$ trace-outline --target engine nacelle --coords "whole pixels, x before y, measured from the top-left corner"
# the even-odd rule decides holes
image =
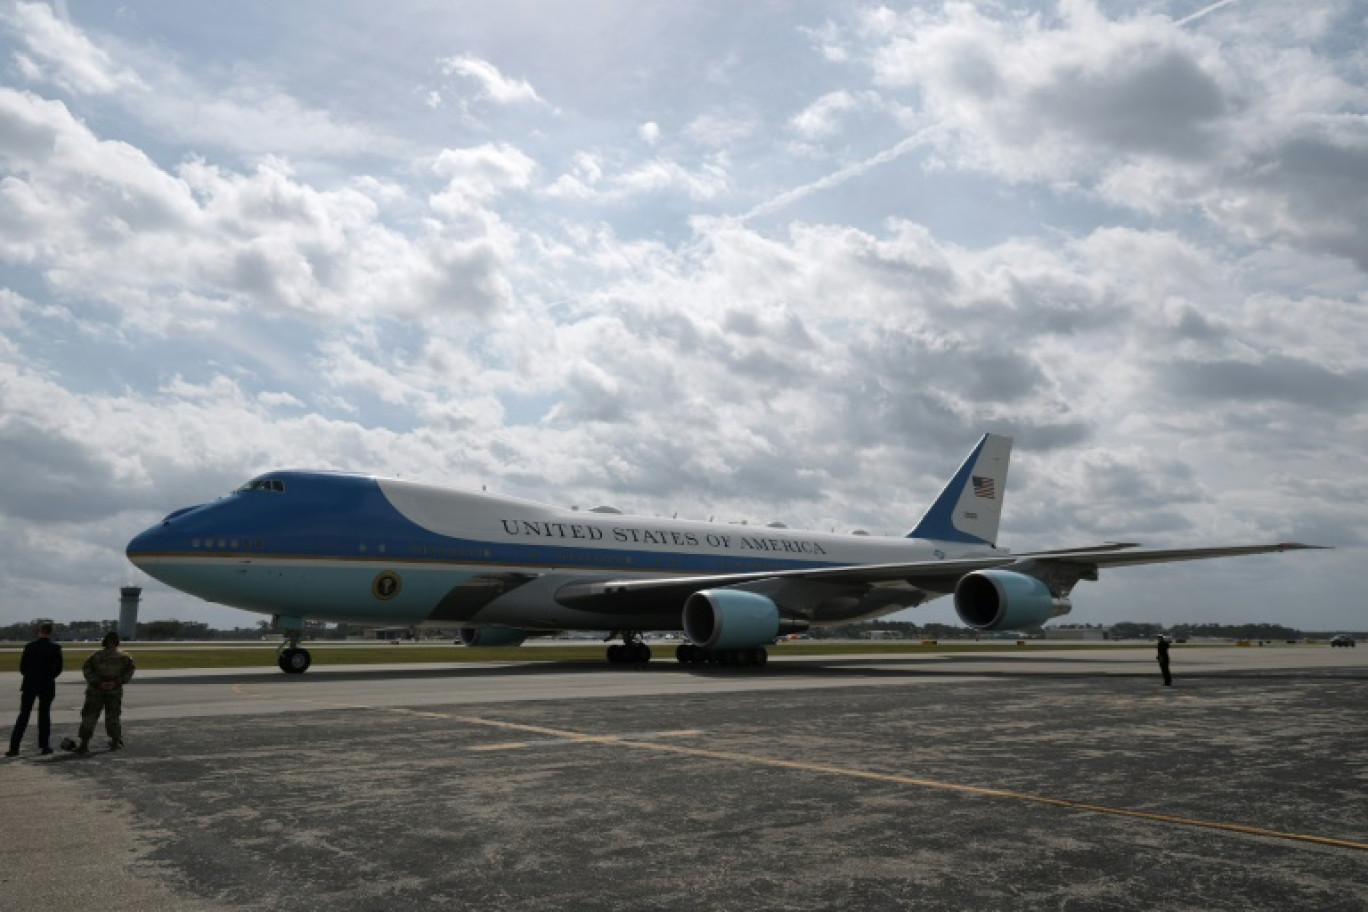
[[[458,633],[460,644],[469,647],[484,647],[517,646],[521,645],[527,637],[527,632],[521,629],[501,626],[493,626],[477,628],[460,628]]]
[[[959,580],[954,593],[955,610],[963,624],[979,630],[995,630],[1038,626],[1049,619],[1069,613],[1072,607],[1068,599],[1054,596],[1044,582],[1034,577],[1004,569],[988,569],[967,574]]]
[[[782,620],[777,606],[769,597],[734,588],[696,591],[686,600],[683,610],[683,629],[687,638],[697,646],[709,649],[741,649],[768,646],[781,631],[796,624],[805,629],[807,624]]]

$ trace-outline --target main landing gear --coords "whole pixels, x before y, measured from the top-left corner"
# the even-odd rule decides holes
[[[643,640],[640,631],[615,631],[610,633],[607,639],[611,639],[615,636],[622,636],[623,643],[609,646],[606,651],[607,660],[611,664],[628,664],[645,665],[649,663],[652,657],[651,649]]]
[[[768,651],[763,647],[724,649],[710,649],[685,642],[676,648],[675,657],[680,664],[710,667],[760,668],[768,662]],[[612,645],[607,648],[607,659],[610,664],[646,665],[651,661],[652,652],[639,631],[612,631],[607,638],[621,637],[624,643]]]

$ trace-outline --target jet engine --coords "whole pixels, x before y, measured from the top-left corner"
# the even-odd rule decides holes
[[[683,627],[685,635],[695,645],[709,650],[746,649],[767,646],[781,633],[801,632],[809,627],[807,621],[783,618],[776,603],[766,596],[739,589],[715,589],[695,592],[686,600],[683,611]]]
[[[458,635],[460,643],[465,646],[475,647],[520,646],[527,637],[527,632],[517,628],[497,626],[474,628],[460,628]]]
[[[1003,569],[988,569],[969,573],[960,579],[953,594],[956,612],[963,623],[978,630],[996,630],[1039,626],[1048,619],[1070,613],[1071,604],[1067,598],[1055,596],[1044,582],[1032,576]]]

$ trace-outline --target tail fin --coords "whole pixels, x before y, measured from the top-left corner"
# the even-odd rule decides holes
[[[1012,438],[1000,435],[985,434],[916,526],[906,537],[996,546],[999,525],[1006,485]]]

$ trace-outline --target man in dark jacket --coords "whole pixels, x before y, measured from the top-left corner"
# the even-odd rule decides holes
[[[1163,679],[1164,685],[1168,686],[1172,684],[1172,676],[1170,670],[1169,648],[1170,644],[1168,638],[1163,635],[1159,635],[1157,642],[1157,659]]]
[[[12,732],[7,757],[17,756],[36,699],[38,706],[38,740],[40,753],[45,755],[53,752],[50,743],[51,724],[50,713],[56,690],[54,681],[63,671],[63,659],[61,647],[52,641],[53,623],[45,620],[38,625],[37,638],[26,645],[21,657],[20,670],[22,675],[20,711]]]

